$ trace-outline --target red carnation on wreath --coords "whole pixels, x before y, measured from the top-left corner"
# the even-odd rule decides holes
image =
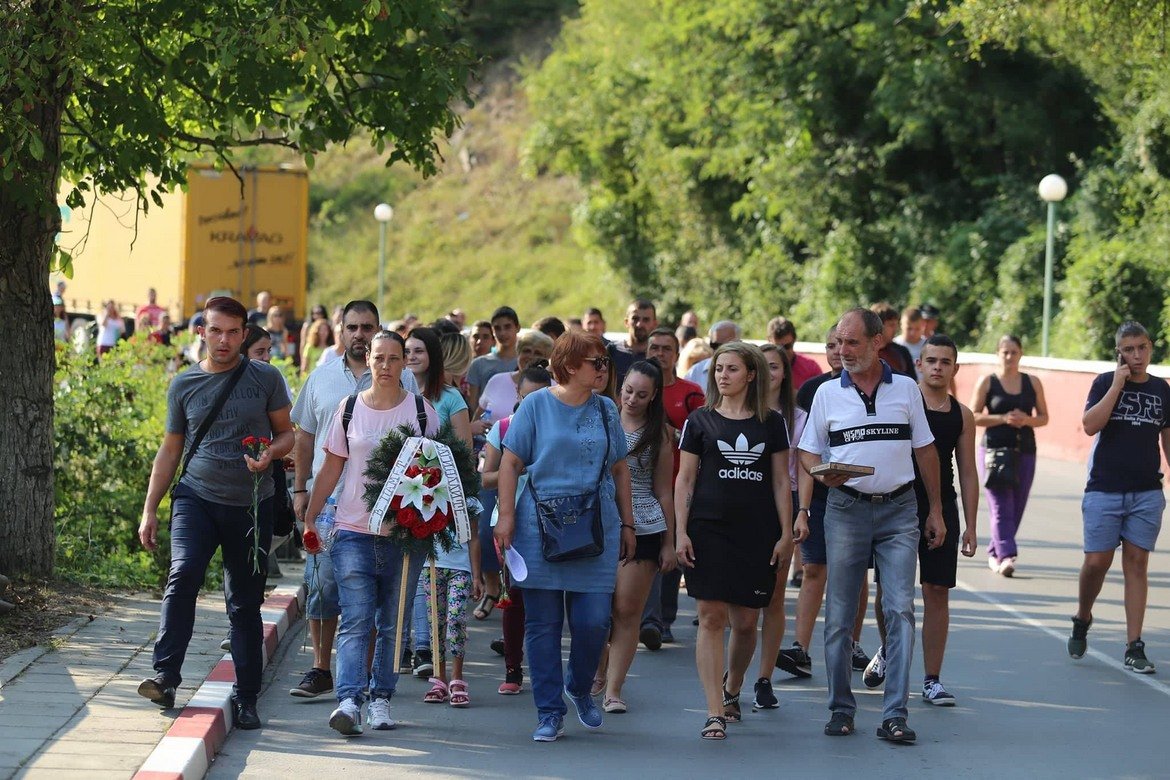
[[[455,434],[449,423],[443,426],[433,438],[425,439],[407,460],[384,512],[382,530],[406,551],[429,555],[458,545],[455,519],[457,510],[452,501],[458,498],[459,488],[467,501],[467,511],[472,520],[482,511],[477,500],[480,484],[475,458],[469,446]],[[374,509],[408,439],[417,435],[413,427],[403,425],[389,432],[371,454],[365,473],[367,481],[364,498],[368,507]],[[440,460],[441,454],[437,443],[449,448],[456,469],[448,471]]]

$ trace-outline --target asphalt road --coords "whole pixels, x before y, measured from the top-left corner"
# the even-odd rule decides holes
[[[920,651],[913,668],[909,723],[918,733],[917,745],[896,747],[874,736],[881,714],[881,691],[866,691],[859,672],[854,678],[859,700],[856,734],[845,738],[827,738],[821,731],[828,716],[820,628],[814,634],[814,677],[800,682],[777,670],[774,678],[781,709],[756,713],[745,707],[744,723],[731,726],[725,743],[704,742],[697,737],[706,712],[694,667],[693,602],[684,597],[675,631],[678,642],[655,653],[640,649],[624,692],[630,712],[608,716],[601,731],[587,733],[570,714],[566,736],[552,745],[531,742],[536,715],[529,695],[503,697],[494,693],[503,673],[502,661],[487,646],[499,633],[498,613],[484,623],[472,621],[467,675],[473,706],[465,710],[421,703],[426,681],[403,677],[393,704],[399,728],[346,740],[326,726],[334,700],[303,701],[287,696],[312,658],[300,637],[294,637],[284,656],[268,668],[269,686],[260,702],[263,730],[231,734],[209,777],[391,777],[422,772],[433,778],[577,778],[663,776],[678,778],[796,774],[804,777],[946,775],[957,777],[1170,777],[1170,684],[1170,552],[1156,552],[1151,558],[1151,589],[1144,636],[1148,655],[1160,668],[1157,676],[1134,675],[1121,667],[1125,636],[1119,557],[1097,605],[1088,656],[1072,662],[1065,650],[1081,557],[1080,503],[1084,466],[1042,460],[1021,535],[1019,571],[1010,581],[988,572],[982,544],[974,560],[960,559],[959,586],[952,593],[952,626],[943,680],[959,702],[953,709],[926,706],[916,692],[922,673]],[[871,653],[879,642],[870,619],[862,643]],[[987,539],[986,512],[981,508],[980,542]]]

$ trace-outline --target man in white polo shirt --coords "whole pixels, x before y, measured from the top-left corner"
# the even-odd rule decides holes
[[[816,393],[798,450],[802,465],[807,471],[825,461],[875,467],[875,474],[852,478],[840,473],[815,477],[829,488],[825,521],[828,576],[824,638],[831,718],[824,733],[841,737],[853,733],[856,704],[850,685],[853,625],[860,585],[872,553],[883,582],[887,673],[882,723],[877,736],[895,742],[912,742],[917,736],[906,724],[910,666],[915,635],[913,602],[919,538],[913,457],[917,461],[931,506],[925,525],[929,547],[937,548],[945,537],[939,490],[939,463],[919,389],[913,380],[896,374],[876,356],[882,341],[882,321],[871,311],[857,307],[845,313],[837,325],[836,337],[844,370],[839,380],[825,382]]]

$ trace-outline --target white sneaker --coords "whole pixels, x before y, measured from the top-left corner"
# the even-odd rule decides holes
[[[1003,576],[1009,578],[1013,576],[1015,572],[1015,557],[1009,557],[1001,560],[998,570],[998,573]]]
[[[996,574],[1000,573],[1000,562],[993,556],[988,556],[988,566],[989,570]]]
[[[936,680],[924,681],[922,697],[924,702],[936,706],[954,706],[956,702],[955,697],[944,688],[940,681]]]
[[[332,712],[329,721],[329,726],[344,736],[354,736],[362,734],[363,730],[361,720],[361,706],[354,698],[348,698],[340,702],[339,706]]]
[[[376,698],[371,701],[368,710],[368,721],[372,729],[377,730],[391,730],[396,727],[396,723],[392,718],[390,714],[390,699],[386,698]]]

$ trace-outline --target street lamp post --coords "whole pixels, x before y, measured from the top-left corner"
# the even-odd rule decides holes
[[[393,217],[394,211],[388,203],[379,203],[374,210],[374,217],[380,224],[379,258],[378,273],[378,295],[377,299],[380,317],[384,315],[385,308],[384,295],[384,281],[388,224]]]
[[[1067,182],[1058,174],[1049,174],[1040,181],[1038,188],[1039,196],[1048,204],[1047,215],[1047,231],[1046,242],[1042,334],[1042,353],[1045,357],[1049,356],[1049,336],[1050,330],[1053,284],[1054,244],[1057,204],[1066,197],[1068,190]]]

